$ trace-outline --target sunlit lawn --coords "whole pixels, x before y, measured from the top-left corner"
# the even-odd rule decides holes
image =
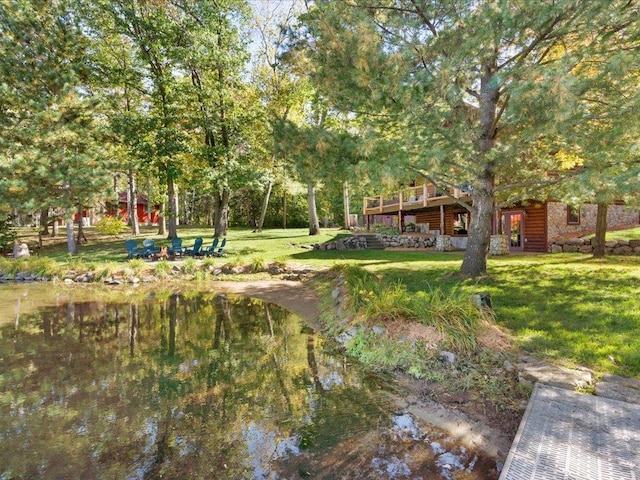
[[[640,377],[640,256],[610,256],[603,260],[594,260],[589,255],[577,254],[515,255],[489,259],[488,275],[482,279],[461,281],[455,275],[463,258],[460,253],[438,253],[423,251],[360,250],[340,251],[324,251],[310,250],[302,247],[348,234],[342,230],[326,229],[318,237],[309,237],[306,229],[266,230],[262,233],[253,233],[249,230],[230,230],[228,237],[227,258],[217,259],[222,263],[248,264],[257,259],[268,263],[275,261],[321,268],[349,262],[365,267],[389,281],[402,281],[411,292],[430,288],[461,289],[469,293],[485,291],[491,294],[498,322],[513,334],[523,349],[565,364],[585,365],[601,372],[611,372]],[[107,239],[82,246],[79,257],[87,261],[125,261],[124,241],[126,235],[116,239]],[[183,228],[178,231],[186,246],[192,245],[196,236],[202,236],[207,246],[212,240],[212,229]],[[69,259],[62,244],[42,253],[61,261]],[[156,236],[157,241],[161,246],[169,242]]]

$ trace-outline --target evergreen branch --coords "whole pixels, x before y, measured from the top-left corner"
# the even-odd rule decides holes
[[[434,37],[438,37],[438,32],[433,23],[427,17],[423,10],[419,8],[417,4],[416,5],[416,0],[410,0],[411,4],[415,7],[415,13],[420,17],[429,30],[430,30]]]
[[[513,63],[521,63],[525,59],[542,43],[550,38],[557,25],[563,20],[562,16],[558,15],[550,21],[549,25],[524,49],[510,57],[500,64],[496,66],[496,70],[500,70],[507,65]]]

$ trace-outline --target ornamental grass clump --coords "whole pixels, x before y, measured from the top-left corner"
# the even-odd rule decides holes
[[[359,313],[376,294],[379,287],[379,281],[376,276],[359,267],[348,265],[339,267],[343,278],[346,290],[346,294],[350,309],[355,313]]]
[[[492,311],[478,308],[468,295],[457,291],[447,292],[437,288],[428,291],[408,292],[405,285],[400,282],[386,283],[364,269],[353,266],[346,266],[341,268],[346,290],[348,306],[358,321],[368,324],[399,320],[414,321],[433,327],[446,339],[443,347],[461,351],[470,351],[477,347],[476,332],[482,320],[492,316]]]
[[[171,272],[173,267],[165,260],[159,260],[155,266],[155,273],[158,277],[163,278],[165,278],[169,276]]]
[[[413,294],[412,301],[415,318],[426,325],[435,327],[446,339],[447,347],[461,351],[468,351],[476,348],[477,344],[476,333],[482,320],[492,316],[490,310],[478,308],[468,295],[455,291],[447,293],[437,288],[427,292],[421,291]]]
[[[29,271],[38,277],[45,278],[52,278],[60,274],[60,269],[59,265],[55,260],[48,257],[32,257],[28,263],[28,267]]]
[[[360,311],[368,320],[376,322],[392,320],[411,319],[414,315],[412,308],[412,300],[411,295],[407,293],[406,288],[402,283],[397,282],[390,284],[384,284],[380,285],[377,291],[370,291],[364,300],[364,304]]]
[[[248,268],[252,273],[257,273],[262,272],[266,270],[266,263],[263,258],[259,257],[256,257],[252,258]]]
[[[197,270],[198,269],[196,260],[192,257],[190,257],[185,260],[182,267],[182,272],[185,274],[194,274]]]

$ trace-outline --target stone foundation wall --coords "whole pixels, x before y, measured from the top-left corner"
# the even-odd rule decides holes
[[[436,238],[436,251],[443,252],[451,251],[453,250],[453,246],[451,241],[451,237],[447,235],[438,235]]]
[[[551,253],[577,253],[577,252],[590,254],[593,253],[593,247],[591,239],[573,238],[569,239],[559,239],[551,244]],[[640,255],[640,240],[612,240],[605,243],[606,254],[623,255]]]
[[[596,221],[597,205],[593,204],[585,204],[580,206],[580,224],[574,225],[567,225],[567,205],[559,202],[548,202],[547,206],[548,224],[548,240],[552,243],[560,237],[566,237],[572,235],[577,236],[595,231]],[[608,208],[607,217],[607,228],[613,228],[637,225],[640,221],[640,217],[638,211],[634,211],[619,205],[613,205]]]
[[[509,255],[510,251],[509,244],[509,238],[505,235],[492,235],[490,238],[489,254],[494,256]]]

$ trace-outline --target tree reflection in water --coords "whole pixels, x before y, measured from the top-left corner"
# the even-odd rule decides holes
[[[270,464],[305,449],[328,448],[347,436],[387,422],[381,398],[367,387],[368,379],[338,358],[325,352],[323,343],[299,318],[278,307],[252,299],[205,293],[154,296],[122,303],[81,302],[48,307],[17,319],[15,324],[0,327],[0,478],[215,478],[222,479],[267,478]]]

